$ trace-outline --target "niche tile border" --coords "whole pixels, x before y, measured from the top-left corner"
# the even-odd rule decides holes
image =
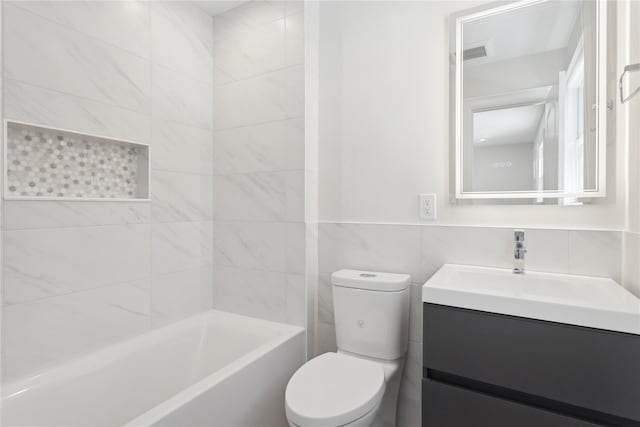
[[[150,201],[150,148],[148,144],[14,120],[4,119],[4,200],[95,201],[107,201],[146,202]]]

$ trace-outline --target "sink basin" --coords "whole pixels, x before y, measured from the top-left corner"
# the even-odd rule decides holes
[[[640,300],[613,280],[604,278],[535,272],[528,272],[524,274],[513,274],[511,270],[494,268],[445,264],[423,285],[422,296],[423,302],[562,323],[640,335]]]

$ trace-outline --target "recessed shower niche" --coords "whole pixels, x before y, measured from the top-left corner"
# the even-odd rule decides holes
[[[5,182],[4,199],[33,200],[120,200],[124,201],[149,200],[149,146],[145,144],[64,130],[26,123],[6,120],[5,125]]]

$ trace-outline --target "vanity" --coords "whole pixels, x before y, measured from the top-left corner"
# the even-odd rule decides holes
[[[423,339],[422,422],[424,427],[511,426],[525,427],[586,426],[640,426],[640,300],[610,279],[535,272],[514,275],[511,270],[446,264],[423,287]]]

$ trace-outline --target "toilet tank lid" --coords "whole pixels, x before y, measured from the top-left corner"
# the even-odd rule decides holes
[[[332,284],[336,286],[361,289],[386,292],[390,292],[401,291],[405,289],[409,286],[411,279],[410,275],[406,274],[387,273],[379,272],[355,270],[344,269],[332,273]]]

